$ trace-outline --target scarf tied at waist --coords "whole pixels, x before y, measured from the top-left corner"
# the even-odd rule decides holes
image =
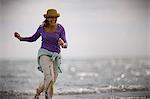
[[[42,55],[46,55],[50,57],[51,61],[52,60],[57,71],[57,72],[62,73],[61,68],[60,70],[61,59],[61,55],[55,52],[52,52],[42,48],[40,48],[38,52],[38,70],[42,72],[43,74],[42,66],[40,64],[40,58]]]

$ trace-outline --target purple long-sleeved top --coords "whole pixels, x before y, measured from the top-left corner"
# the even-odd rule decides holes
[[[25,41],[32,42],[36,41],[40,36],[42,37],[42,41],[41,48],[43,48],[49,51],[54,52],[60,53],[60,45],[58,43],[59,38],[61,38],[65,43],[66,45],[67,43],[65,33],[65,31],[62,25],[58,24],[57,27],[57,28],[56,32],[46,32],[44,29],[43,25],[40,25],[36,32],[33,36],[29,37],[25,37],[21,39],[23,40],[20,41]]]

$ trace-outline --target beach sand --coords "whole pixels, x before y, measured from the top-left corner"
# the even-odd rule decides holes
[[[150,99],[150,91],[136,91],[132,92],[113,92],[107,93],[91,94],[78,94],[74,95],[76,94],[72,95],[54,95],[53,99]],[[17,96],[13,95],[2,95],[1,93],[0,98],[1,99],[33,99],[34,95],[15,95]],[[45,99],[44,95],[42,95],[41,94],[40,99]]]

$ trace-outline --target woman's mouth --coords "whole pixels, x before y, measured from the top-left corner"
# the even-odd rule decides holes
[[[52,23],[56,23],[56,21],[54,19],[53,21],[49,21]]]

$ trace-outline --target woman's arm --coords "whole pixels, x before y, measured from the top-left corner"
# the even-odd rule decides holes
[[[39,27],[36,32],[33,36],[29,37],[25,37],[19,36],[21,35],[17,32],[14,33],[14,36],[21,41],[33,42],[37,40],[40,36],[41,35],[39,30],[41,29]]]
[[[63,48],[67,48],[68,44],[67,43],[65,32],[64,28],[62,27],[59,40],[58,42],[61,46]]]

